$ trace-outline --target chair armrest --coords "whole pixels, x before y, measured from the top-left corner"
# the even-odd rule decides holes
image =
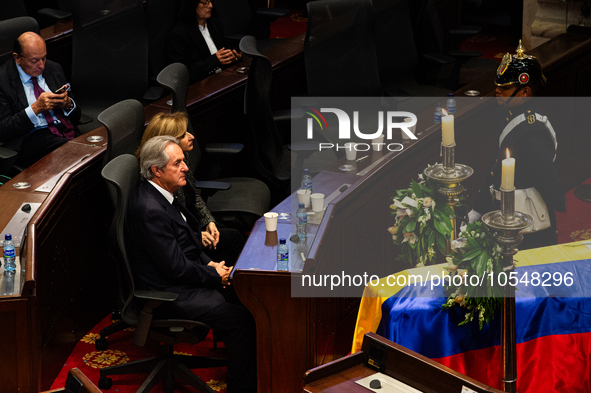
[[[140,347],[144,346],[148,336],[152,322],[153,316],[153,310],[164,302],[172,302],[178,298],[178,294],[169,292],[159,291],[154,291],[138,290],[134,292],[134,297],[145,300],[142,311],[139,313],[133,340],[133,344]]]
[[[238,153],[242,151],[245,145],[238,143],[210,143],[205,146],[205,150],[208,154],[217,155],[232,155]]]
[[[0,146],[0,159],[5,159],[13,157],[17,155],[17,152],[7,148]]]
[[[269,8],[259,8],[256,12],[257,16],[269,22],[269,23],[274,21],[280,17],[287,15],[290,11],[289,9]]]
[[[288,145],[288,149],[292,151],[298,152],[311,151],[318,151],[318,142],[302,142],[300,143],[296,143]]]
[[[72,13],[71,12],[48,8],[44,8],[37,11],[37,15],[42,18],[53,23],[56,23],[68,19],[72,17]]]
[[[195,183],[195,187],[199,189],[206,190],[226,190],[231,188],[231,184],[230,183],[214,181],[196,181]]]
[[[455,58],[450,55],[446,55],[441,53],[431,52],[423,54],[423,59],[433,64],[441,65],[450,64],[454,62]]]
[[[455,50],[451,50],[447,52],[447,54],[456,58],[461,58],[468,59],[473,58],[480,57],[484,54],[483,53],[478,51],[469,51]]]
[[[178,298],[178,294],[170,292],[159,291],[139,290],[134,291],[134,296],[139,299],[146,300],[154,300],[164,302],[170,302],[175,300]]]

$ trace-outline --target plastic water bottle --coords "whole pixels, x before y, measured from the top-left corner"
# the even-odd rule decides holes
[[[449,114],[454,114],[456,111],[456,100],[454,99],[454,95],[453,93],[449,93],[448,96],[449,97],[446,103],[446,109],[448,113]]]
[[[277,249],[277,271],[289,271],[288,263],[289,259],[289,249],[286,243],[286,239],[283,238],[279,240],[279,245]]]
[[[434,124],[441,124],[441,119],[442,115],[441,108],[441,104],[439,101],[438,103],[434,113]]]
[[[15,274],[16,270],[15,255],[15,247],[12,238],[11,234],[6,234],[5,239],[3,244],[3,248],[4,268],[5,274]]]
[[[310,176],[309,169],[304,169],[304,173],[302,177],[301,184],[301,190],[308,189],[310,190],[310,195],[312,192],[312,177]]]
[[[297,221],[296,225],[297,227],[297,232],[299,239],[303,239],[307,237],[307,214],[304,203],[299,203],[299,207],[296,213]]]

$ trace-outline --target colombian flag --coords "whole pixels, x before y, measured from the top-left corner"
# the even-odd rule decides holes
[[[519,252],[515,257],[517,277],[521,282],[517,285],[516,300],[517,359],[518,387],[519,393],[566,392],[591,392],[591,250],[580,242]],[[466,310],[456,306],[448,310],[441,310],[441,306],[448,298],[442,285],[431,287],[429,280],[434,276],[441,277],[444,264],[404,271],[383,279],[375,286],[367,285],[359,312],[352,351],[359,351],[364,334],[371,331],[497,389],[502,389],[500,378],[500,313],[480,331],[477,320],[459,327]],[[426,285],[390,285],[396,282],[403,284],[410,275],[421,275]],[[566,283],[572,285],[565,285],[564,277],[572,277]],[[532,275],[540,279],[532,282]]]

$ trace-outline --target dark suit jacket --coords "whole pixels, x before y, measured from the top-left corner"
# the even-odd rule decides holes
[[[4,142],[5,147],[19,151],[23,143],[23,138],[31,132],[35,127],[28,117],[24,110],[29,106],[27,101],[24,89],[17,69],[15,60],[11,59],[5,63],[0,68],[0,141]],[[67,80],[61,66],[57,63],[47,60],[43,75],[49,88],[54,91],[65,84]],[[67,117],[75,127],[80,118],[81,112],[80,107],[76,105],[76,109]],[[68,94],[70,98],[74,99],[70,91]]]
[[[217,289],[221,288],[221,277],[213,267],[207,265],[211,260],[202,251],[201,234],[190,229],[196,219],[183,207],[183,213],[189,222],[185,222],[181,216],[159,191],[147,181],[142,181],[136,193],[131,197],[125,225],[126,231],[126,248],[138,289],[167,291],[179,294],[178,299],[159,308],[163,316],[192,319],[226,302],[223,296]]]
[[[211,55],[208,47],[202,35],[196,22],[192,23],[182,20],[175,25],[169,34],[167,41],[167,48],[166,52],[168,63],[171,64],[177,62],[183,63],[189,69],[190,77],[190,83],[194,83],[203,79],[215,73],[217,69],[223,68],[215,54]],[[214,18],[207,19],[207,26],[213,41],[219,51],[226,46],[222,25],[220,21]]]

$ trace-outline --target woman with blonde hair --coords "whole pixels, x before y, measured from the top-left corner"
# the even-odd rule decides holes
[[[206,206],[195,185],[196,179],[190,169],[185,175],[187,184],[174,192],[174,197],[194,215],[200,228],[192,228],[197,232],[201,232],[203,246],[207,248],[206,253],[213,260],[226,262],[226,266],[233,266],[244,245],[244,240],[239,231],[231,228],[218,227],[213,216]],[[185,163],[190,168],[187,153],[193,149],[194,136],[187,131],[188,121],[186,114],[181,112],[169,114],[161,112],[154,116],[146,128],[139,147],[135,154],[139,160],[140,152],[144,144],[152,137],[163,135],[169,135],[176,138],[185,155]]]

